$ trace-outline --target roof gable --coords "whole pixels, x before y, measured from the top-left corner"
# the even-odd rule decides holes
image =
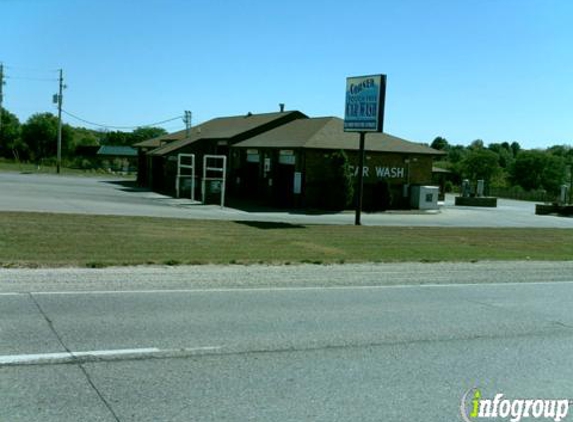
[[[250,114],[239,116],[234,116],[215,118],[192,128],[189,136],[184,136],[180,139],[169,143],[154,150],[149,153],[151,155],[167,155],[193,143],[201,139],[234,140],[241,140],[262,131],[268,130],[274,127],[296,119],[305,119],[308,117],[299,111],[291,111],[289,112],[282,112],[258,114]],[[182,131],[184,135],[186,131]],[[182,133],[178,132],[174,135]]]
[[[355,150],[359,148],[358,136],[354,133],[344,132],[342,119],[335,117],[325,117],[296,120],[267,132],[246,140],[235,145],[235,147],[247,147],[252,148],[259,147],[321,149],[332,149]],[[425,145],[409,141],[384,133],[368,133],[365,139],[366,151],[378,151],[382,152],[442,155],[443,152],[433,149]]]

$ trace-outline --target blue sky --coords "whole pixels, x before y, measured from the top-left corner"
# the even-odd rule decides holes
[[[573,142],[573,0],[454,0],[331,1],[213,0],[0,0],[0,61],[6,66],[5,107],[23,121],[35,112],[56,111],[50,100],[57,89],[57,69],[62,68],[67,86],[64,96],[64,110],[88,120],[108,125],[127,126],[147,124],[182,115],[184,109],[192,110],[194,125],[217,116],[276,111],[279,103],[286,103],[287,109],[298,109],[311,116],[343,116],[346,76],[385,73],[388,77],[385,132],[418,142],[430,142],[437,136],[445,136],[450,143],[468,144],[478,138],[488,142],[518,141],[526,149]],[[183,129],[182,120],[164,125],[170,131]],[[96,128],[66,116],[64,120],[72,125]]]

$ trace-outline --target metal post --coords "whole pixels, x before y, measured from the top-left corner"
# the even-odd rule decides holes
[[[61,154],[62,132],[62,103],[63,81],[63,72],[61,68],[59,71],[59,84],[58,107],[58,127],[57,150],[57,155],[56,170],[58,174],[60,173],[61,163]]]
[[[356,206],[355,219],[355,225],[361,225],[361,215],[363,199],[363,190],[364,168],[365,144],[365,132],[360,132],[359,160],[358,167],[359,168],[358,175],[358,186]]]
[[[570,176],[569,195],[569,202],[568,200],[569,205],[572,205],[573,203],[573,157],[570,166]]]
[[[2,134],[2,125],[3,105],[3,89],[4,81],[3,64],[0,63],[0,138]]]
[[[191,129],[192,118],[192,114],[191,111],[187,110],[185,110],[184,115],[184,122],[186,126],[186,138],[189,138]]]

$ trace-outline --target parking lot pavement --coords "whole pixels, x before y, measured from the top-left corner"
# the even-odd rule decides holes
[[[37,174],[0,173],[0,211],[19,211],[161,217],[195,219],[273,221],[300,224],[354,224],[354,213],[350,212],[308,215],[297,211],[289,212],[282,211],[248,212],[236,209],[194,203],[189,199],[177,199],[135,187],[133,181],[126,179],[100,178]],[[448,196],[438,211],[421,212],[415,211],[377,213],[364,213],[362,219],[363,225],[402,226],[481,227],[524,227],[573,228],[573,218],[534,215],[535,203],[500,199],[497,208],[455,207],[453,196]]]

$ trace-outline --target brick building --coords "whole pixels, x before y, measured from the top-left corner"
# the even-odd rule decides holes
[[[157,191],[173,195],[176,190],[177,156],[181,153],[195,153],[197,166],[196,175],[201,175],[202,156],[206,154],[226,155],[227,159],[227,196],[232,199],[245,200],[281,207],[322,208],[324,194],[328,189],[329,155],[342,149],[346,154],[355,174],[358,174],[358,134],[343,132],[343,120],[335,117],[310,118],[298,111],[276,113],[252,114],[214,119],[193,128],[189,134],[183,131],[135,144],[139,151],[139,182]],[[374,210],[409,207],[409,186],[414,185],[432,184],[432,165],[434,158],[444,154],[427,146],[382,133],[367,133],[366,138],[366,153],[364,171],[364,208]],[[201,185],[197,179],[196,190]],[[197,191],[195,197],[201,197]]]

